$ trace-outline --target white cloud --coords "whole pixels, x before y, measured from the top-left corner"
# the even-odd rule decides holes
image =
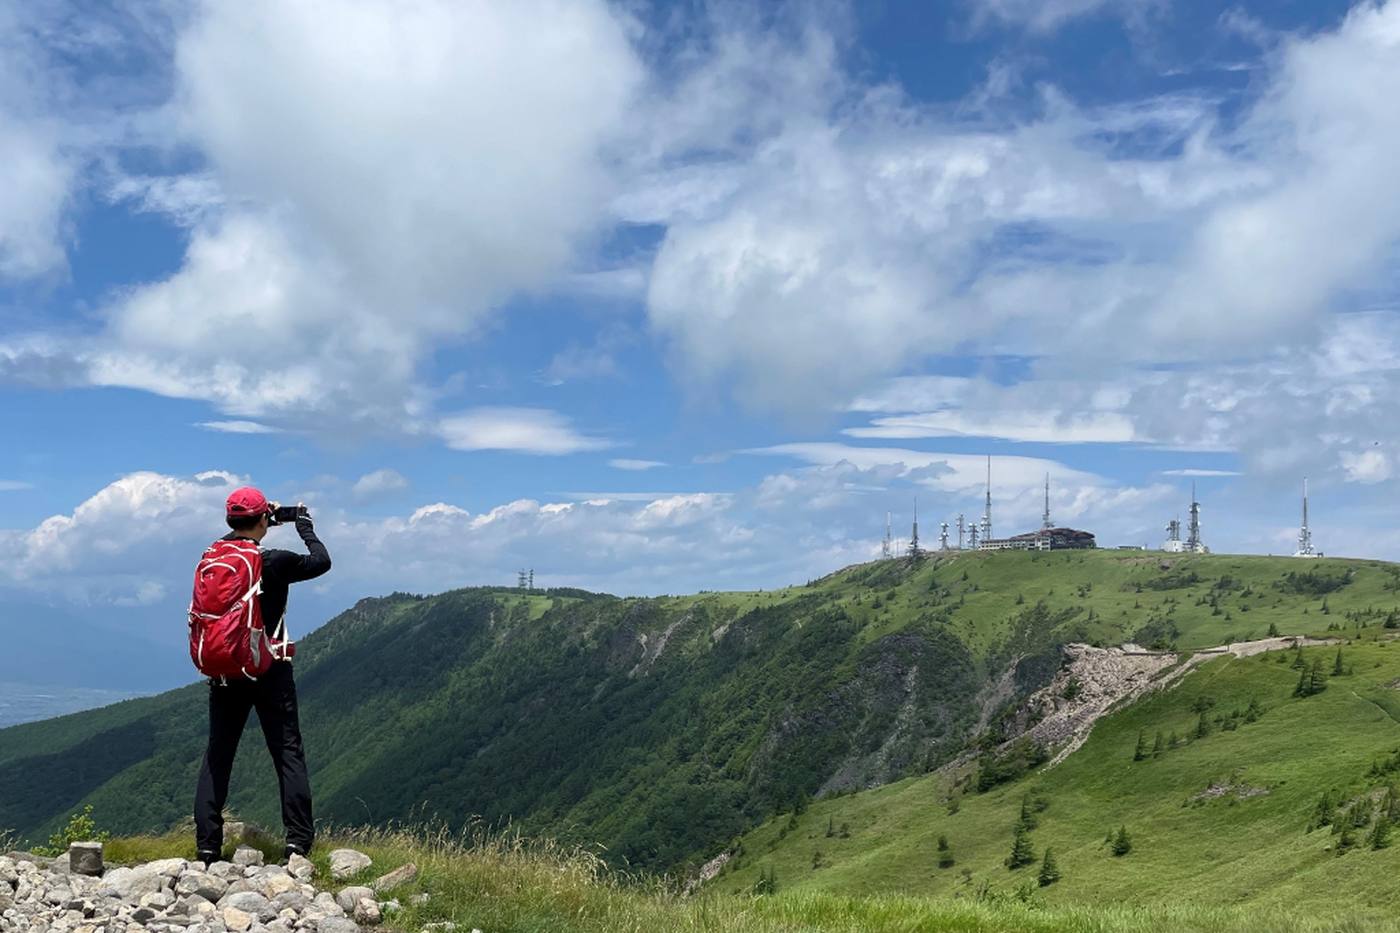
[[[1139,22],[1148,15],[1165,7],[1167,0],[969,0],[976,21],[983,22],[992,19],[1039,33],[1050,32],[1071,19],[1107,12],[1127,18],[1132,22]]]
[[[547,409],[504,407],[481,407],[442,418],[437,425],[437,432],[449,448],[463,451],[486,450],[501,450],[544,455],[561,455],[610,448],[615,444],[605,439],[581,434],[559,413]]]
[[[916,474],[920,482],[943,491],[960,492],[986,487],[987,461],[985,456],[882,447],[861,447],[831,442],[783,443],[763,448],[750,449],[745,453],[793,457],[811,464],[828,466],[846,463],[860,470],[869,470],[881,467],[898,467],[898,475]],[[998,489],[1041,489],[1047,472],[1053,482],[1090,486],[1108,485],[1106,480],[1065,466],[1055,461],[1023,456],[994,456],[991,465],[994,498]]]
[[[616,458],[608,461],[609,465],[617,469],[629,471],[645,471],[666,466],[665,462],[653,460],[624,458]]]
[[[0,3],[0,165],[4,165],[4,180],[0,187],[0,281],[33,278],[53,271],[65,265],[65,218],[78,166],[64,144],[62,123],[43,111],[52,91],[38,78],[41,64],[21,20],[22,10],[19,4]]]
[[[363,475],[356,481],[351,490],[352,497],[359,501],[366,501],[382,497],[388,494],[401,491],[409,487],[409,481],[400,473],[392,469],[384,468]]]
[[[8,480],[0,479],[0,492],[21,491],[29,490],[34,488],[34,484],[26,481]]]
[[[1196,468],[1184,468],[1180,469],[1171,469],[1162,471],[1163,475],[1189,477],[1232,477],[1244,475],[1240,472],[1228,470]]]
[[[1013,354],[1054,360],[1062,371],[1092,371],[1108,362],[1207,363],[1267,354],[1310,340],[1351,289],[1372,285],[1400,246],[1400,218],[1385,206],[1400,198],[1400,177],[1387,167],[1400,145],[1400,112],[1388,104],[1400,90],[1399,1],[1359,5],[1336,30],[1290,39],[1270,59],[1242,119],[1223,120],[1220,100],[1185,94],[1084,108],[1046,85],[1037,115],[995,111],[962,122],[907,101],[893,88],[868,89],[852,82],[822,44],[803,37],[778,52],[760,42],[731,41],[727,60],[749,56],[749,71],[710,63],[709,83],[738,95],[783,69],[803,75],[782,98],[788,109],[754,125],[760,141],[709,161],[702,176],[677,170],[669,178],[677,193],[703,187],[705,198],[666,200],[666,175],[649,177],[647,204],[668,229],[649,282],[648,313],[687,378],[764,409],[808,411],[838,404],[883,376],[941,354]],[[1106,3],[1025,4],[1006,0],[987,9],[1045,26]],[[1090,434],[1121,438],[1122,422],[1096,415]]]
[[[213,421],[199,422],[197,426],[207,430],[223,433],[244,434],[264,434],[279,433],[279,429],[257,422],[249,421],[232,420],[228,421]]]
[[[848,428],[842,432],[852,437],[869,438],[988,437],[1028,442],[1069,443],[1125,443],[1135,440],[1132,422],[1123,415],[1114,413],[1075,414],[1051,410],[1037,411],[1003,411],[987,414],[945,410],[918,414],[876,418],[869,427]]]
[[[241,4],[202,3],[181,19],[173,43],[173,98],[159,116],[166,146],[190,148],[208,161],[208,171],[195,176],[117,177],[107,195],[168,214],[192,230],[183,266],[165,280],[125,289],[105,308],[103,334],[25,347],[28,372],[67,369],[69,382],[126,387],[211,402],[225,415],[342,434],[348,423],[413,434],[429,430],[431,396],[418,370],[437,341],[471,335],[489,313],[517,292],[546,290],[577,265],[576,250],[599,228],[615,188],[613,149],[625,130],[645,73],[629,40],[630,20],[601,0],[532,0],[502,5],[427,0],[413,5],[257,2]],[[23,191],[8,185],[0,198],[28,196],[44,188],[36,178]],[[29,138],[5,131],[0,146]]]
[[[1381,450],[1371,449],[1358,452],[1343,451],[1340,456],[1343,469],[1350,480],[1366,484],[1373,484],[1389,480],[1394,473],[1390,458]]]

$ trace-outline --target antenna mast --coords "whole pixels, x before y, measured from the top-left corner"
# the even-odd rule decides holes
[[[1200,505],[1197,500],[1195,483],[1192,482],[1192,493],[1187,532],[1188,534],[1185,550],[1194,553],[1204,553],[1205,549],[1201,539],[1200,512]]]
[[[918,527],[917,508],[917,496],[914,501],[912,533],[908,554],[912,558],[918,558],[922,552],[919,543]]]
[[[1049,530],[1054,527],[1051,519],[1050,508],[1050,479],[1048,471],[1045,480],[1045,497],[1044,510],[1042,524],[1042,530]]]
[[[957,517],[956,525],[958,536],[958,550],[964,550],[965,532],[965,520],[964,515],[960,513]]]
[[[882,559],[889,559],[893,556],[892,541],[891,513],[887,511],[887,516],[886,529],[882,545]]]
[[[950,550],[949,541],[949,523],[945,521],[941,523],[940,540],[940,550],[945,551]]]
[[[1319,556],[1315,553],[1312,542],[1308,516],[1308,498],[1307,477],[1303,478],[1302,521],[1298,538],[1298,548],[1295,557],[1309,558]]]
[[[992,538],[992,529],[991,510],[992,506],[991,489],[991,455],[987,456],[987,476],[984,514],[981,523],[981,537],[984,542]]]

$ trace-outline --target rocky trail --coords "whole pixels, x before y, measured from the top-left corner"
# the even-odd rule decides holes
[[[231,860],[207,865],[178,858],[104,869],[99,843],[74,843],[68,855],[52,858],[14,851],[0,857],[0,931],[7,933],[233,933],[351,933],[376,927],[402,908],[391,890],[414,879],[418,869],[408,864],[365,886],[339,886],[334,891],[316,887],[314,863],[294,854],[287,865],[265,865],[260,850],[240,847]],[[342,881],[365,872],[373,864],[368,856],[347,848],[331,852],[331,882]],[[452,930],[450,924],[430,924],[423,929]]]

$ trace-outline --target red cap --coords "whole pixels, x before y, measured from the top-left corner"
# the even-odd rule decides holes
[[[269,510],[268,502],[264,495],[257,489],[253,487],[242,487],[231,493],[226,501],[226,513],[228,517],[235,517],[255,515],[262,515]]]

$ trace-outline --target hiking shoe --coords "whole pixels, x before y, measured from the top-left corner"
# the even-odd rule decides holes
[[[293,844],[287,844],[284,848],[282,858],[282,862],[288,862],[293,854],[299,855],[303,857],[307,857],[307,852],[300,846]]]
[[[209,866],[216,862],[221,860],[221,855],[218,851],[206,850],[198,850],[196,857],[196,861],[202,862],[207,870]]]

